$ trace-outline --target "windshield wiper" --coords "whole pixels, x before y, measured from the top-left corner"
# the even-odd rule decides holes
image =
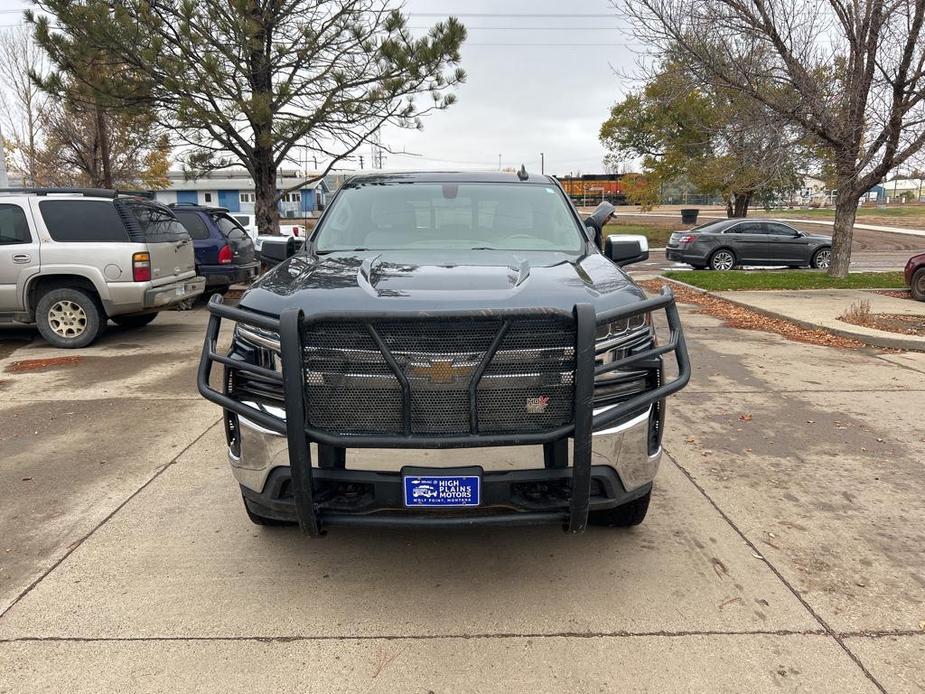
[[[358,252],[369,251],[370,249],[362,247],[347,249],[334,249],[320,250],[316,251],[316,255],[324,255],[332,253],[343,252]]]

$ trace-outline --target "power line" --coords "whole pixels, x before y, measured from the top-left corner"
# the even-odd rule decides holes
[[[504,47],[590,47],[638,47],[644,44],[636,43],[589,43],[585,42],[579,43],[551,43],[543,42],[521,43],[512,43],[506,42],[502,43],[466,42],[461,46],[465,48],[470,46],[489,47],[487,46]]]
[[[442,13],[428,13],[410,12],[410,16],[423,17],[445,17],[449,16],[460,17],[495,18],[580,18],[614,18],[616,13],[573,14],[575,13],[462,13],[454,13],[450,12]]]
[[[578,26],[580,27],[546,26],[531,27],[523,26],[512,26],[508,27],[498,26],[476,26],[466,25],[466,30],[491,30],[532,31],[532,30],[543,31],[622,31],[622,27],[600,27]],[[429,26],[409,26],[408,29],[419,30],[425,30],[433,28]]]

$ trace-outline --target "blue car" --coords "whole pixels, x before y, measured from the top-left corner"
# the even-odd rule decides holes
[[[253,242],[238,222],[229,214],[227,209],[190,204],[176,203],[169,206],[193,239],[197,274],[206,278],[206,287],[213,292],[225,293],[232,284],[248,282],[258,275],[259,263],[256,258]]]

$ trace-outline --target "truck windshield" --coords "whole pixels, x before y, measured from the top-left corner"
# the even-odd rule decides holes
[[[536,184],[457,183],[378,183],[345,188],[339,193],[315,236],[316,250],[323,252],[342,250],[468,249],[529,250],[579,252],[583,246],[581,231],[565,199],[556,187]]]

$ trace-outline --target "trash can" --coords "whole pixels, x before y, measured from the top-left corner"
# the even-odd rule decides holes
[[[696,224],[699,212],[699,209],[695,208],[688,208],[684,209],[681,209],[682,224]]]

